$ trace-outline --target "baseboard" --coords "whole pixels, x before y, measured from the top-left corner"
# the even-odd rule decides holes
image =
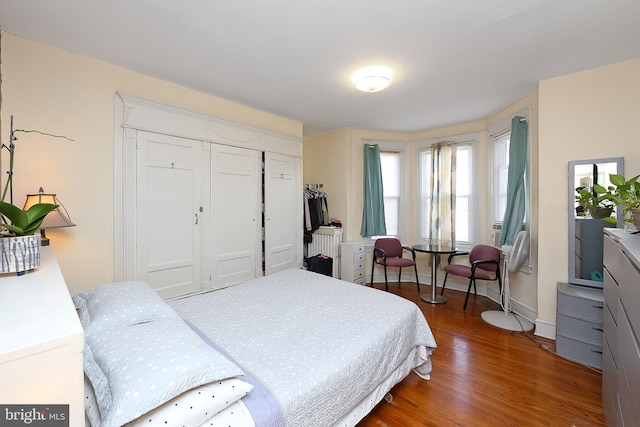
[[[551,323],[540,319],[536,319],[535,335],[554,340],[556,339],[556,324]]]

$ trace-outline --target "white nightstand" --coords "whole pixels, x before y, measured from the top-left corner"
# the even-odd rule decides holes
[[[343,242],[341,245],[341,279],[347,281],[356,283],[362,285],[366,285],[365,268],[365,241],[352,241],[350,242]]]

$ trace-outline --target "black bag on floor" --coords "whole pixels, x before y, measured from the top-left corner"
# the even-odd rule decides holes
[[[329,276],[332,276],[332,272],[333,262],[332,258],[321,254],[316,255],[306,259],[307,265],[307,269],[314,272]]]

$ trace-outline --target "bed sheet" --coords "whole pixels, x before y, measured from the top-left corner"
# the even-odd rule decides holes
[[[214,343],[232,356],[235,361],[266,384],[280,404],[287,426],[330,426],[352,411],[403,363],[410,354],[414,354],[413,367],[428,367],[420,373],[426,377],[430,368],[429,355],[436,345],[433,335],[421,311],[414,303],[392,294],[299,269],[290,269],[238,285],[169,302],[174,309]]]

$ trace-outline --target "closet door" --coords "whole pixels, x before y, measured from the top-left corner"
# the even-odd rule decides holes
[[[211,210],[212,214],[211,233],[211,287],[215,289],[253,279],[259,275],[260,269],[261,211],[260,207],[261,185],[260,165],[261,161],[258,151],[215,144],[211,144]]]
[[[298,178],[299,160],[294,157],[266,152],[265,157],[265,168],[264,172],[265,186],[265,275],[296,266],[297,262],[297,250],[300,246],[302,227],[302,200],[297,196],[303,193]]]
[[[202,174],[203,147],[201,142],[187,139],[146,132],[138,132],[137,138],[136,193],[136,279],[148,282],[162,297],[167,298],[197,292],[202,289],[202,280],[201,257],[202,251],[201,238]]]

